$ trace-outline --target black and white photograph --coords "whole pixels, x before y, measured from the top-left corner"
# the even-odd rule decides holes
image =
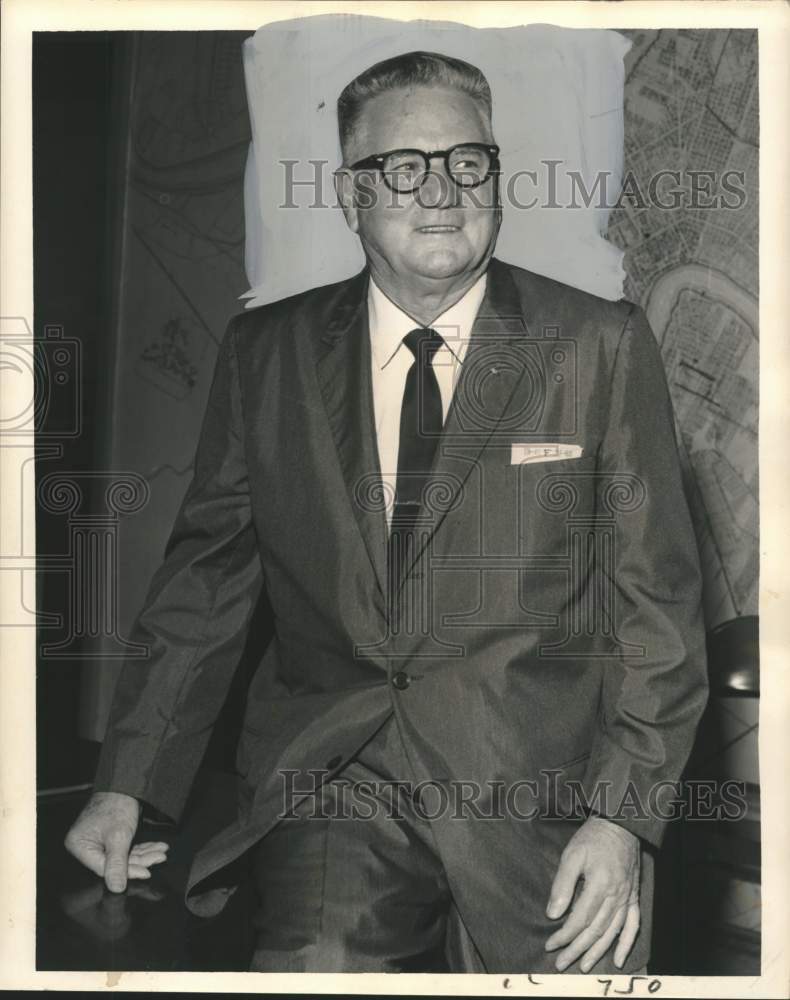
[[[789,996],[787,835],[788,615],[783,587],[787,411],[786,284],[788,9],[784,4],[173,3],[40,5],[15,2],[3,20],[24,51],[4,45],[2,390],[2,602],[4,786],[0,906],[14,936],[10,905],[25,905],[28,986],[213,991],[256,991],[469,993],[496,995]],[[12,796],[27,768],[29,809]],[[8,163],[26,174],[15,194]]]

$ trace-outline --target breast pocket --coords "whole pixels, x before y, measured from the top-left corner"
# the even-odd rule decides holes
[[[541,646],[562,644],[578,624],[577,619],[595,547],[591,540],[596,514],[596,461],[594,455],[514,467],[513,474],[516,479],[519,559],[519,604],[524,614],[541,626]]]
[[[596,509],[596,456],[583,456],[579,458],[528,464],[514,467],[514,475],[517,481],[519,532],[520,543],[535,552],[556,553],[558,545],[564,545],[570,525],[579,525],[594,518]]]

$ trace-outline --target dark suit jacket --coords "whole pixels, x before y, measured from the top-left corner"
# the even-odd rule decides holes
[[[339,771],[393,711],[417,780],[478,782],[486,787],[478,809],[485,814],[495,794],[505,795],[505,819],[455,819],[446,812],[434,821],[436,839],[458,906],[491,972],[549,969],[542,947],[553,926],[543,913],[561,852],[578,823],[556,818],[571,802],[569,780],[581,782],[596,810],[636,832],[647,848],[659,846],[664,828],[654,788],[680,777],[707,694],[698,556],[682,483],[661,356],[641,310],[626,302],[612,303],[495,260],[439,447],[422,549],[402,584],[416,597],[416,621],[397,637],[387,633],[386,519],[377,494],[378,461],[373,420],[366,299],[367,273],[250,311],[232,319],[220,349],[191,481],[132,639],[150,646],[148,661],[128,663],[119,683],[95,787],[132,794],[177,821],[238,661],[262,585],[273,609],[275,634],[250,688],[238,759],[242,788],[238,822],[211,841],[194,860],[186,901],[194,912],[216,913],[224,897],[206,882],[271,829],[283,805],[282,769]],[[511,462],[513,444],[578,444],[582,457],[520,466]],[[645,964],[649,942],[652,872],[648,849],[643,882],[643,927],[626,969]]]

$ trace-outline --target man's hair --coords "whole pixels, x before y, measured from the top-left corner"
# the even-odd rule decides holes
[[[366,102],[386,91],[420,85],[453,87],[468,94],[484,109],[486,116],[490,121],[492,110],[492,99],[489,85],[483,73],[476,67],[464,61],[438,53],[422,51],[413,51],[374,64],[350,82],[341,93],[337,104],[338,126],[341,147],[345,161],[351,140]]]

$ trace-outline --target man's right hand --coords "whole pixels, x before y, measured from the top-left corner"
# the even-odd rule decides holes
[[[165,861],[169,845],[162,842],[145,842],[130,848],[137,829],[140,812],[140,802],[133,797],[115,792],[94,793],[70,829],[64,841],[67,851],[86,867],[103,878],[109,891],[120,893],[126,889],[127,879],[146,879],[151,877],[150,866]]]

